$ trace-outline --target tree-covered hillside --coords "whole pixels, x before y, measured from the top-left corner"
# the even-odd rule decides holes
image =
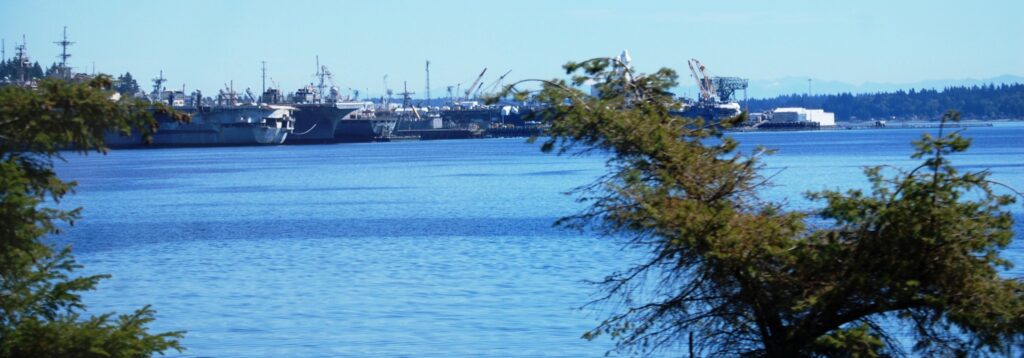
[[[949,87],[942,90],[920,90],[900,91],[888,93],[854,94],[847,93],[824,95],[788,95],[765,99],[752,99],[747,103],[751,112],[761,112],[780,107],[794,107],[819,108],[836,113],[836,120],[862,120],[885,119],[922,120],[938,120],[947,109],[958,108],[965,119],[1024,119],[1024,83],[963,87]]]

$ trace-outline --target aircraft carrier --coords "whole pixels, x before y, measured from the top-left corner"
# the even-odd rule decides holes
[[[395,120],[374,117],[373,102],[364,102],[342,97],[329,70],[318,63],[318,70],[315,76],[319,78],[319,85],[315,86],[311,83],[299,89],[288,98],[284,98],[278,89],[272,88],[265,90],[261,101],[268,103],[282,103],[295,108],[296,131],[288,138],[288,144],[303,144],[349,142],[366,142],[386,140],[391,136],[395,126]],[[331,82],[331,87],[327,87],[325,82]]]

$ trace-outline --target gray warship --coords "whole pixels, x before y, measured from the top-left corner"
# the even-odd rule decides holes
[[[282,144],[295,127],[294,108],[289,106],[258,104],[247,90],[247,98],[240,100],[232,89],[221,90],[215,101],[203,98],[201,92],[195,91],[190,97],[179,91],[155,91],[148,97],[153,101],[169,105],[176,111],[188,114],[192,117],[188,123],[178,122],[165,115],[155,114],[158,127],[152,138],[151,146],[162,147],[270,145]],[[118,133],[109,133],[104,137],[109,147],[134,147],[144,145],[141,134],[134,131],[131,135],[122,135]],[[155,82],[157,89],[163,81],[162,75]]]
[[[296,130],[288,137],[288,144],[332,143],[339,142],[365,142],[386,140],[391,137],[396,121],[384,118],[378,118],[373,115],[373,106],[371,102],[365,102],[343,97],[334,82],[333,76],[327,67],[318,65],[316,76],[320,79],[316,87],[312,83],[301,88],[286,98],[275,88],[266,89],[260,102],[269,103],[281,103],[296,109],[294,114]],[[330,87],[326,87],[326,81],[331,83]]]
[[[336,142],[335,135],[339,122],[345,117],[356,110],[356,108],[344,106],[336,102],[321,101],[317,92],[311,85],[300,89],[287,99],[282,97],[279,90],[275,88],[266,89],[260,102],[269,103],[282,103],[295,109],[294,116],[296,130],[288,137],[288,144],[329,143]]]
[[[349,116],[340,120],[335,131],[335,140],[341,142],[389,141],[393,136],[398,120],[397,118],[389,116],[376,116],[372,102],[360,103],[351,104],[359,106],[359,109],[355,111]]]
[[[450,107],[446,106],[440,109],[440,115],[445,121],[463,125],[471,123],[476,123],[485,125],[495,124],[515,126],[521,126],[525,125],[524,119],[525,115],[530,110],[521,110],[519,106],[506,104],[490,105],[484,105],[480,104],[476,101],[468,101],[454,104]]]

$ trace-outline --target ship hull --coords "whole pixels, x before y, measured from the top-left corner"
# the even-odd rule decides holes
[[[336,135],[340,122],[344,121],[344,117],[357,109],[355,108],[342,108],[335,105],[325,104],[292,104],[298,109],[294,114],[296,120],[295,131],[288,138],[287,144],[324,143],[337,142]]]
[[[688,118],[700,118],[706,121],[719,121],[725,119],[734,117],[740,114],[739,106],[737,105],[733,107],[709,105],[696,105],[692,106],[689,106],[680,111],[671,111],[670,114]]]
[[[157,115],[158,129],[152,137],[152,142],[147,146],[162,147],[236,146],[255,145],[273,145],[282,144],[294,128],[294,123],[289,110],[285,109],[251,106],[241,107],[209,108],[175,108],[177,110],[191,115],[191,121],[187,123],[180,123],[162,115]],[[130,135],[121,135],[117,133],[108,133],[104,138],[109,147],[136,147],[145,145],[140,133],[135,131]]]
[[[364,142],[386,140],[391,137],[394,131],[397,120],[392,118],[364,118],[360,119],[344,119],[338,122],[334,135],[335,140],[341,142]]]
[[[524,125],[523,115],[518,112],[512,112],[504,110],[501,108],[483,108],[481,109],[445,110],[440,112],[440,116],[447,122],[457,125],[466,125],[472,123],[497,123],[509,125],[520,126]]]

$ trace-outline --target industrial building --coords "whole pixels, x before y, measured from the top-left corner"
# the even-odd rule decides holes
[[[770,122],[781,123],[812,122],[817,123],[820,127],[836,126],[834,113],[826,112],[821,109],[808,109],[797,107],[787,107],[783,108],[778,108],[773,111]]]

